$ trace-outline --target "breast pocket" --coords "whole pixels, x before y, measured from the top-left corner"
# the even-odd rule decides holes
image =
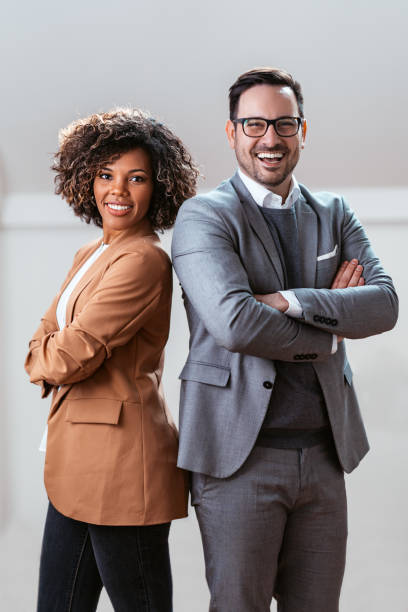
[[[336,256],[325,259],[317,260],[316,265],[316,275],[315,288],[330,288],[333,281],[337,272],[339,265],[339,258]]]

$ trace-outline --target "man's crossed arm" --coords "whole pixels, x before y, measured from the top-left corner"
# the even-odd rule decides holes
[[[344,261],[340,267],[334,279],[330,289],[340,289],[352,287],[363,286],[365,282],[363,275],[363,266],[359,264],[357,259],[353,259],[350,261]],[[290,304],[281,292],[275,292],[277,293],[265,294],[254,294],[254,297],[259,301],[283,313],[287,311]],[[337,335],[337,342],[343,341],[343,337]]]

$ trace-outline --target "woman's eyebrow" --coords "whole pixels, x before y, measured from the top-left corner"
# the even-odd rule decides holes
[[[136,168],[128,171],[128,173],[139,172],[143,172],[146,174],[147,174],[146,170],[145,170],[142,168]],[[112,168],[105,166],[100,169],[101,171],[103,170],[107,171],[112,172]]]

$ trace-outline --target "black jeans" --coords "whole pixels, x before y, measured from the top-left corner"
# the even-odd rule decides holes
[[[92,612],[96,610],[102,586],[106,588],[115,612],[172,612],[172,584],[168,544],[168,538],[170,523],[148,526],[100,526],[77,521],[64,516],[49,504],[44,533],[41,556],[38,604],[37,612]]]

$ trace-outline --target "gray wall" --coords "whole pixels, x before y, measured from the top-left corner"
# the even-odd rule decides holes
[[[408,242],[408,189],[406,152],[408,87],[405,74],[407,13],[406,2],[294,2],[284,6],[264,0],[250,6],[243,2],[154,2],[81,3],[76,0],[61,5],[48,1],[9,5],[0,25],[1,92],[0,132],[1,362],[0,483],[0,585],[2,609],[25,612],[34,610],[38,558],[46,501],[42,483],[43,457],[37,450],[49,404],[40,399],[37,387],[30,386],[22,368],[28,340],[62,280],[76,248],[97,234],[96,230],[80,224],[59,199],[52,196],[51,155],[57,145],[57,130],[76,117],[117,104],[140,105],[169,123],[188,145],[206,174],[200,188],[207,189],[232,173],[235,164],[223,132],[227,111],[226,90],[239,73],[255,65],[276,64],[290,69],[303,84],[310,132],[297,177],[312,188],[327,188],[344,192],[366,226],[375,249],[395,281],[401,298],[401,319],[395,331],[369,340],[348,342],[348,350],[373,451],[347,480],[349,495],[350,539],[341,610],[346,612],[407,612],[406,555],[408,502],[404,451],[408,426],[406,388],[407,289],[405,279],[405,246]],[[208,600],[198,531],[193,513],[189,519],[173,523],[172,546],[176,612],[205,612]],[[179,386],[177,378],[187,351],[187,330],[176,281],[171,332],[167,353],[164,390],[176,419]],[[104,595],[99,610],[112,610]],[[163,241],[168,249],[171,236],[166,234]]]

